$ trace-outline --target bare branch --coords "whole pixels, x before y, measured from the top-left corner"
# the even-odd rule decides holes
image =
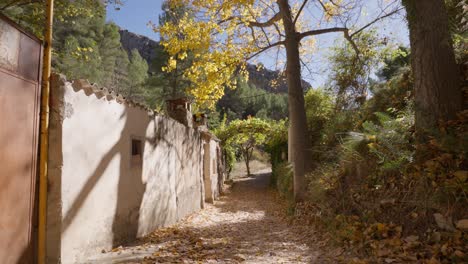
[[[349,42],[358,56],[359,61],[360,59],[359,57],[360,53],[359,49],[358,47],[350,35],[348,30],[346,30],[345,32],[344,30],[344,35],[345,39]]]
[[[331,3],[337,7],[340,7],[340,5],[336,3],[332,0],[330,0]]]
[[[299,10],[298,9],[298,13],[297,13],[295,18],[294,19],[293,24],[296,24],[297,21],[304,8],[308,1],[309,0],[304,0]]]
[[[358,55],[360,54],[359,50],[357,46],[353,40],[351,35],[349,34],[349,30],[348,28],[340,27],[334,27],[336,28],[331,28],[315,30],[308,31],[303,33],[299,34],[299,38],[302,39],[308,36],[318,35],[323,34],[335,32],[343,32],[345,38],[352,46],[355,51]]]
[[[285,37],[283,33],[281,31],[279,27],[275,22],[273,25],[274,26],[276,31],[280,37]]]
[[[335,32],[343,32],[348,31],[348,28],[342,27],[335,27],[331,28],[321,29],[316,30],[312,30],[304,32],[299,34],[299,39],[302,39],[309,36]]]
[[[260,49],[259,51],[246,58],[246,60],[249,60],[255,57],[271,48],[282,45],[286,44],[285,43],[284,41],[279,41],[277,42],[276,42]]]
[[[280,13],[276,13],[274,16],[267,21],[265,22],[259,22],[255,21],[249,22],[249,26],[258,27],[265,27],[272,26],[273,24],[281,19],[281,15]]]
[[[263,27],[261,27],[261,29],[263,33],[268,44],[268,45],[272,45],[271,44],[269,37],[267,33]]]
[[[220,25],[226,22],[228,22],[232,20],[238,18],[234,16],[231,16],[227,18],[219,21],[218,20],[217,24]]]
[[[345,38],[351,45],[357,54],[359,55],[360,53],[359,49],[355,42],[354,43],[353,37],[360,33],[367,28],[379,21],[395,14],[402,10],[402,8],[399,8],[395,10],[382,16],[380,16],[375,19],[362,27],[353,33],[351,34],[349,33],[349,29],[345,27],[338,27],[322,29],[308,31],[299,34],[299,38],[302,39],[308,36],[318,35],[327,33],[338,32],[343,32]]]
[[[270,40],[266,31],[265,32],[265,27],[260,27],[260,28],[263,33],[268,44],[269,45],[271,44]],[[249,24],[249,26],[252,31],[252,35],[255,41],[256,42],[254,34],[254,30],[252,25],[251,27]],[[249,13],[250,12],[252,16],[254,16],[252,10],[249,9]],[[272,25],[277,26],[273,21],[272,24]]]
[[[328,9],[326,7],[323,2],[319,0],[320,1],[316,1],[319,2],[320,5],[323,9],[326,14],[330,14]]]
[[[375,19],[364,26],[362,27],[358,30],[352,34],[351,35],[350,37],[352,37],[358,34],[367,28],[371,26],[377,22],[383,19],[393,15],[397,13],[403,9],[402,7],[397,9],[392,11],[393,12],[388,13],[383,16],[380,16]]]
[[[253,40],[255,44],[256,46],[258,42],[259,41],[257,41],[255,33],[253,28],[251,27],[250,26],[251,35]]]
[[[300,61],[303,67],[306,68],[310,75],[313,75],[314,73],[306,63],[300,58]]]

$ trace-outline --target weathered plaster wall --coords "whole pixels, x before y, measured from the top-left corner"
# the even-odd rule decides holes
[[[52,89],[50,142],[49,187],[47,225],[47,263],[77,263],[85,261],[88,257],[143,236],[159,227],[168,225],[203,207],[204,195],[204,185],[209,184],[215,194],[217,182],[203,183],[216,177],[203,178],[204,141],[199,131],[187,127],[170,118],[149,115],[144,108],[135,106],[105,91],[94,88],[82,81],[68,82],[62,77],[54,76]],[[134,139],[142,141],[142,155],[131,155],[138,152],[132,144]],[[216,158],[216,141],[208,140],[209,152],[215,151],[212,158]]]
[[[204,147],[203,169],[205,201],[211,203],[219,197],[218,178],[217,150],[218,144],[213,138],[211,134],[207,132],[202,132],[204,141]]]

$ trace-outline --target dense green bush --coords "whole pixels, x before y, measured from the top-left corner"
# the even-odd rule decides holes
[[[327,127],[332,118],[334,103],[334,99],[331,94],[326,91],[322,89],[310,89],[305,95],[305,103],[307,122],[308,127],[307,136],[308,134],[309,147],[312,153],[311,158],[317,158],[317,156],[320,152],[319,148],[327,139],[327,135],[324,128]]]
[[[278,173],[276,173],[276,168],[283,162],[287,161],[288,149],[288,137],[287,120],[281,120],[276,122],[270,122],[270,126],[271,128],[267,143],[266,142],[265,148],[266,152],[270,154],[270,160],[272,167],[272,171],[273,171],[271,179],[271,185],[276,186],[277,177]]]
[[[405,112],[400,112],[397,117],[393,117],[385,113],[377,112],[375,115],[378,122],[366,121],[362,124],[362,132],[351,132],[342,145],[345,151],[355,152],[363,158],[375,162],[380,172],[396,170],[402,170],[406,165],[412,161],[414,153],[411,141],[412,133],[411,133],[414,122],[414,115],[410,108]]]
[[[231,122],[227,125],[225,123],[226,119],[225,117],[223,123],[215,132],[216,134],[221,141],[224,148],[230,151],[232,156],[232,150],[241,155],[245,163],[247,170],[247,175],[251,176],[250,166],[250,162],[252,159],[255,148],[263,146],[266,142],[271,131],[269,123],[264,120],[256,118],[248,118],[244,120],[237,119]]]
[[[280,197],[287,201],[291,205],[289,209],[293,209],[294,200],[293,187],[293,175],[292,168],[290,164],[286,162],[281,162],[274,167],[272,174],[275,181],[275,186],[279,193]]]
[[[227,117],[226,113],[223,117],[223,118],[218,127],[216,127],[213,131],[216,136],[221,140],[221,144],[222,146],[225,165],[225,167],[228,175],[228,177],[231,172],[237,159],[236,158],[236,149],[231,145],[226,143],[226,139],[224,138],[226,133],[227,125]]]

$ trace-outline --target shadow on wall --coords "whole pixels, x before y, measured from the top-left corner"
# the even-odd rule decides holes
[[[112,160],[116,157],[121,156],[118,179],[117,198],[114,220],[112,225],[113,237],[113,246],[117,246],[130,240],[134,240],[137,236],[139,215],[140,206],[136,206],[141,204],[145,190],[145,185],[142,181],[142,169],[139,170],[139,175],[135,175],[131,167],[129,171],[124,163],[131,149],[128,132],[131,131],[130,120],[127,115],[127,110],[121,115],[120,120],[125,119],[125,123],[118,141],[102,158],[99,164],[80,191],[78,196],[74,201],[70,209],[65,215],[63,219],[62,233],[66,231],[80,210],[89,195],[106,170]]]
[[[47,233],[47,250],[48,262],[72,263],[77,258],[86,258],[104,248],[115,247],[129,243],[161,226],[172,223],[203,205],[202,190],[203,184],[201,175],[202,171],[201,139],[199,133],[170,119],[161,116],[151,117],[140,108],[118,106],[112,98],[112,107],[100,100],[103,96],[87,89],[78,83],[72,85],[63,78],[55,76],[53,82],[53,95],[51,105],[51,118],[49,183],[50,193],[48,198]],[[139,141],[141,148],[134,148],[132,141],[134,136]],[[135,158],[139,155],[140,163],[135,166]],[[84,100],[83,90],[89,100]],[[102,110],[102,117],[95,113]],[[63,210],[62,203],[66,205],[67,211]],[[92,124],[86,122],[94,118]],[[104,142],[91,142],[100,139]],[[67,92],[72,86],[73,92]],[[66,192],[73,189],[73,194]],[[78,134],[82,130],[82,135]]]
[[[165,118],[159,117],[143,122],[139,121],[137,127],[130,117],[139,117],[140,115],[129,114],[135,109],[127,109],[119,118],[125,122],[120,133],[118,141],[102,156],[101,160],[90,175],[64,216],[62,223],[58,218],[54,222],[62,225],[61,234],[56,234],[58,238],[70,227],[81,210],[85,204],[94,201],[87,201],[97,184],[102,178],[108,168],[116,157],[120,157],[118,173],[111,176],[118,177],[115,212],[112,224],[112,246],[115,247],[130,243],[143,234],[150,232],[169,221],[178,219],[195,207],[185,206],[186,201],[191,199],[190,191],[200,192],[199,188],[202,183],[196,182],[202,180],[196,177],[197,173],[191,170],[196,167],[196,163],[200,164],[201,160],[200,150],[201,140],[193,130]],[[154,125],[154,131],[150,131],[151,137],[141,138],[142,149],[139,151],[142,163],[140,168],[132,168],[134,160],[131,136],[137,134],[146,133],[151,124]],[[59,238],[53,245],[55,252],[60,252],[61,242]],[[198,201],[189,201],[200,206],[202,199]],[[143,159],[143,154],[150,156],[149,160]],[[61,155],[63,150],[53,150]],[[169,184],[161,186],[161,180]],[[113,204],[109,204],[109,210],[113,209]],[[61,129],[56,130],[61,134]],[[102,220],[98,215],[97,220]],[[172,190],[163,189],[168,187]],[[102,224],[101,221],[95,225]],[[62,183],[57,183],[59,187]],[[103,238],[95,238],[99,240]]]
[[[162,158],[156,154],[157,158],[153,167],[155,175],[165,172],[165,175],[159,175],[159,177],[166,177],[168,182],[170,182],[169,188],[172,196],[174,197],[175,219],[179,219],[189,213],[191,213],[191,209],[196,208],[195,202],[200,209],[203,205],[200,189],[202,185],[201,170],[201,139],[195,130],[169,118],[165,118],[157,115],[154,119],[154,127],[153,136],[146,139],[150,146],[157,146],[162,153]],[[199,203],[193,200],[193,193],[199,193],[200,197]],[[152,216],[159,220],[157,222],[164,223],[166,219],[161,220],[159,216]],[[197,168],[199,172],[192,171]],[[171,183],[171,178],[176,181]],[[145,230],[149,232],[154,230]]]

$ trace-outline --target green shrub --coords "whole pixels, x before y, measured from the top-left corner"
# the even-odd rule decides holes
[[[326,204],[327,196],[327,192],[328,192],[338,187],[338,181],[340,174],[340,165],[334,162],[322,164],[310,173],[307,176],[309,184],[308,185],[308,196],[311,202],[318,204]]]
[[[362,125],[362,132],[349,132],[342,142],[343,155],[342,159],[348,159],[355,160],[361,158],[375,163],[379,169],[378,173],[383,173],[393,171],[398,171],[402,172],[406,166],[413,161],[414,149],[411,142],[412,136],[412,128],[414,124],[414,115],[410,107],[406,111],[396,114],[396,118],[381,112],[374,113],[377,122],[365,121]]]
[[[288,145],[287,140],[287,136],[288,132],[287,127],[287,120],[281,120],[279,121],[273,122],[269,125],[271,125],[271,129],[267,143],[265,146],[265,150],[270,154],[270,161],[272,166],[272,170],[271,185],[276,187],[277,181],[277,175],[276,170],[281,164],[287,160]]]
[[[292,170],[292,166],[288,163],[284,162],[277,165],[274,170],[273,173],[275,175],[276,181],[276,187],[278,190],[281,197],[289,201],[292,201],[294,197],[293,193],[294,183]]]
[[[305,95],[305,104],[308,130],[307,132],[309,144],[314,148],[319,145],[323,143],[325,135],[324,134],[324,128],[328,122],[329,122],[333,112],[333,103],[334,99],[329,92],[322,89],[310,89]]]
[[[294,187],[293,181],[293,177],[292,166],[286,162],[278,164],[274,167],[272,174],[276,182],[276,187],[279,193],[280,197],[288,202],[290,210],[294,210],[294,202],[293,185]]]

